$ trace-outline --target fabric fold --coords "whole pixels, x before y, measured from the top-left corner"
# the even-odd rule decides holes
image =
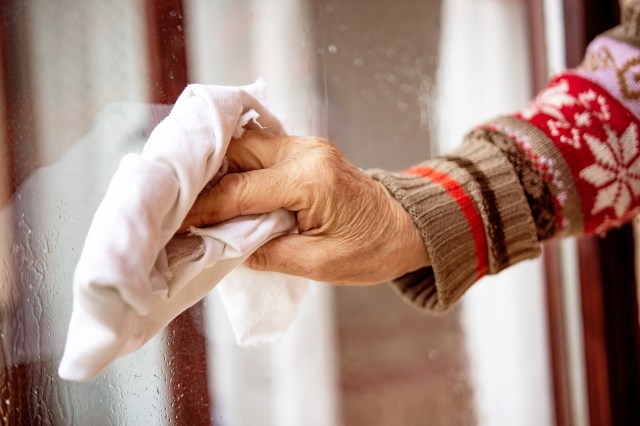
[[[265,83],[260,81],[241,87],[190,85],[182,93],[170,113],[152,132],[141,154],[129,154],[123,158],[94,217],[74,274],[74,302],[64,354],[59,369],[60,377],[71,380],[86,380],[92,378],[117,358],[135,351],[159,332],[177,315],[203,298],[219,283],[224,290],[222,297],[240,344],[251,344],[275,340],[285,332],[293,320],[306,289],[306,280],[275,274],[266,274],[247,270],[240,272],[242,285],[231,274],[228,285],[223,279],[260,246],[271,239],[297,229],[294,215],[284,209],[261,215],[241,217],[206,229],[193,229],[190,235],[175,237],[175,233],[201,190],[211,183],[225,166],[224,156],[231,139],[240,137],[245,128],[265,128],[278,135],[284,132],[279,120],[265,106]]]

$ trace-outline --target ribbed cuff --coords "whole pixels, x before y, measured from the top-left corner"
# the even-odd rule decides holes
[[[453,305],[470,286],[486,273],[495,273],[519,261],[537,256],[540,250],[535,227],[528,204],[513,168],[498,148],[489,142],[478,140],[468,140],[461,148],[446,157],[428,161],[410,170],[413,175],[391,173],[380,170],[373,170],[368,172],[371,177],[381,182],[409,213],[420,232],[430,256],[432,266],[406,275],[397,279],[393,283],[407,301],[419,308],[436,312],[443,312]]]
[[[460,207],[443,186],[421,177],[389,173],[381,170],[369,171],[371,177],[381,182],[394,197],[399,200],[412,218],[422,237],[432,262],[432,266],[406,275],[393,282],[404,298],[418,308],[439,312],[444,311],[457,300],[478,277],[475,243],[471,233],[471,226]]]

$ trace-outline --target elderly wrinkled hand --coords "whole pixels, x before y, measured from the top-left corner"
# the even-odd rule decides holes
[[[230,166],[230,173],[208,191],[200,195],[181,227],[180,232],[184,232],[190,226],[209,226],[241,215],[260,214],[283,208],[296,213],[299,234],[288,234],[275,239],[263,246],[247,260],[247,265],[254,269],[280,272],[338,284],[375,284],[390,280],[429,264],[429,258],[421,236],[408,214],[380,183],[371,179],[353,165],[328,141],[313,137],[277,136],[264,131],[247,131],[242,138],[230,144],[227,156]]]

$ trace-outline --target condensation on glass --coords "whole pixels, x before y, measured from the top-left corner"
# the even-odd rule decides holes
[[[319,283],[306,299],[294,329],[281,343],[242,350],[236,345],[216,294],[185,315],[195,339],[184,339],[179,328],[170,328],[136,353],[117,361],[95,380],[81,384],[64,382],[56,374],[72,306],[71,285],[74,267],[93,214],[123,154],[140,151],[149,132],[168,108],[154,104],[153,57],[167,50],[148,52],[150,19],[181,23],[167,32],[183,33],[189,81],[226,85],[244,84],[264,76],[269,86],[271,107],[282,114],[291,133],[327,136],[360,168],[377,167],[399,170],[430,156],[437,132],[435,104],[442,33],[442,1],[232,0],[84,1],[10,0],[0,3],[0,90],[0,203],[0,269],[1,414],[5,424],[136,424],[305,425],[431,424],[464,425],[483,423],[478,413],[477,380],[470,371],[475,356],[468,352],[460,307],[445,317],[424,316],[407,306],[386,286],[335,289]],[[182,352],[194,353],[203,359],[184,358]]]

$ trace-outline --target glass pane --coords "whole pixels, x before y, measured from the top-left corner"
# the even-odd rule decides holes
[[[472,124],[519,107],[530,97],[523,2],[478,2],[474,0],[381,1],[349,0],[239,0],[83,1],[10,0],[0,3],[0,178],[0,224],[5,231],[0,237],[1,412],[7,424],[58,424],[393,425],[546,424],[550,423],[550,403],[539,267],[533,262],[499,279],[477,285],[469,299],[446,316],[434,317],[419,313],[402,302],[388,286],[353,288],[313,284],[291,329],[281,342],[251,348],[238,347],[219,297],[215,291],[141,349],[112,363],[98,378],[86,383],[63,382],[57,374],[72,307],[71,280],[91,219],[121,158],[127,153],[140,152],[151,130],[171,109],[152,102],[176,99],[173,91],[186,71],[189,81],[221,85],[247,84],[262,76],[268,84],[271,109],[280,113],[289,132],[329,137],[357,166],[400,170],[456,145]]]
[[[169,418],[166,367],[160,338],[152,342],[138,353],[119,362],[94,381],[80,384],[62,381],[56,373],[65,340],[72,304],[71,284],[74,270],[91,218],[122,155],[141,150],[151,117],[147,104],[146,53],[143,40],[145,24],[142,5],[124,0],[109,2],[91,0],[86,2],[33,0],[1,2],[0,9],[2,16],[2,114],[6,127],[2,144],[13,164],[3,183],[19,185],[13,198],[1,212],[3,227],[1,260],[3,301],[2,310],[2,414],[6,424],[161,424]]]

